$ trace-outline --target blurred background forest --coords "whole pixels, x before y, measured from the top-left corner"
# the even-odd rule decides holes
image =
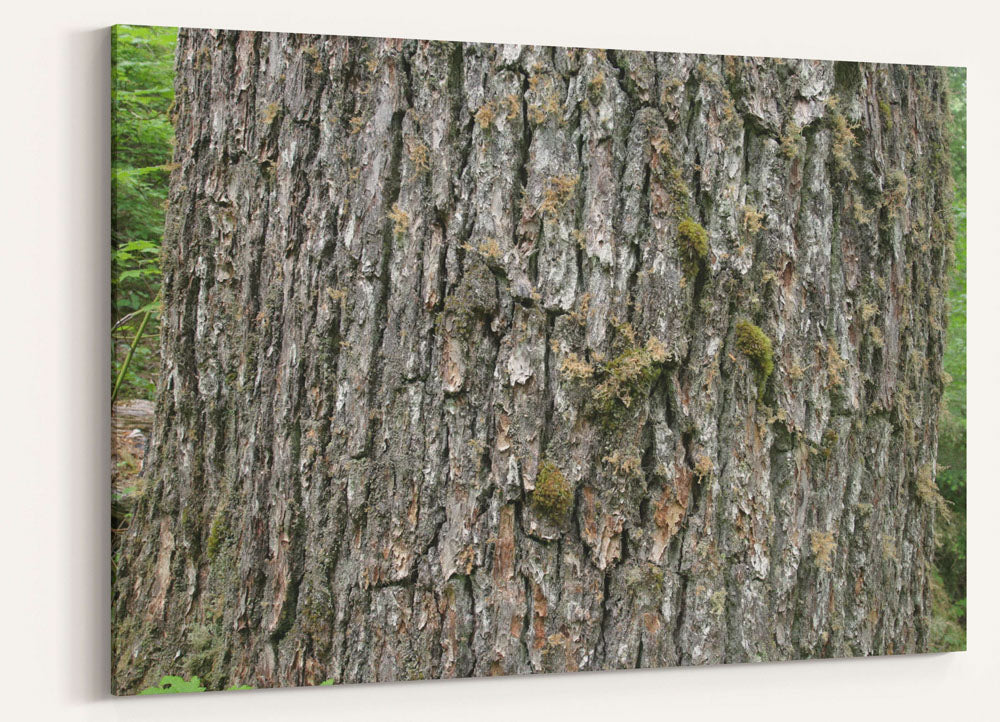
[[[175,28],[118,25],[112,31],[112,104],[111,367],[112,402],[138,399],[153,400],[159,364],[160,256],[172,154],[172,122]],[[938,524],[939,540],[933,584],[932,651],[965,649],[966,605],[966,75],[965,68],[947,68],[951,92],[951,154],[954,185],[955,261],[950,292],[950,310],[945,370],[950,380],[946,390],[940,418],[937,482],[952,511]],[[112,463],[135,470],[135,461],[118,456]]]
[[[160,255],[172,153],[173,131],[170,116],[174,94],[174,51],[177,28],[125,26],[115,26],[112,38],[112,158],[111,313],[114,374],[112,380],[115,399],[153,399],[158,365]]]

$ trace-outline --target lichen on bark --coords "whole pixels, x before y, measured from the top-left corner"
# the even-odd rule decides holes
[[[147,484],[121,551],[113,597],[113,686],[120,693],[148,687],[165,674],[196,674],[208,688],[313,684],[916,652],[925,648],[935,505],[926,492],[935,457],[949,245],[945,83],[938,69],[910,66],[275,34],[185,30],[179,34],[176,93],[177,142],[165,241],[162,367]],[[530,502],[546,495],[555,469],[573,500],[557,489],[558,516]],[[737,324],[749,319],[771,344],[771,363]],[[902,111],[883,123],[884,103]]]

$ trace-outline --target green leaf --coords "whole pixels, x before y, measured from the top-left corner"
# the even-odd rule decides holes
[[[134,240],[121,247],[118,252],[141,251],[151,250],[159,252],[159,246],[156,244],[146,240]]]
[[[201,684],[197,676],[192,677],[189,682],[180,677],[168,675],[162,678],[158,686],[151,687],[138,692],[141,695],[204,692],[205,688]]]

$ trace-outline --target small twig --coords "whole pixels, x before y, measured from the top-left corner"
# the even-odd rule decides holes
[[[135,317],[141,313],[143,313],[141,309],[126,315],[120,319],[112,326],[111,331],[112,333],[121,327],[125,325]]]
[[[157,291],[156,295],[151,303],[128,314],[127,314],[114,323],[111,329],[111,333],[113,333],[118,329],[126,324],[139,315],[145,312],[154,310],[155,304],[160,300],[160,291]]]
[[[111,403],[113,405],[135,351],[142,337],[143,332],[148,321],[152,313],[152,309],[148,309],[143,317],[132,343],[117,376],[116,381],[111,396]]]

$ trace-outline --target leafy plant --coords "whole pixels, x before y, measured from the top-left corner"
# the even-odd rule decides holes
[[[189,682],[180,677],[168,675],[163,677],[158,685],[142,690],[137,694],[144,695],[200,692],[206,691],[197,676],[192,677]]]
[[[163,677],[157,686],[147,688],[139,692],[140,695],[183,693],[203,692],[207,691],[197,676],[193,676],[190,681],[185,680],[181,677],[170,675]],[[256,689],[250,685],[236,685],[226,688],[226,691],[238,691],[251,690]],[[327,681],[332,683],[332,679]]]

